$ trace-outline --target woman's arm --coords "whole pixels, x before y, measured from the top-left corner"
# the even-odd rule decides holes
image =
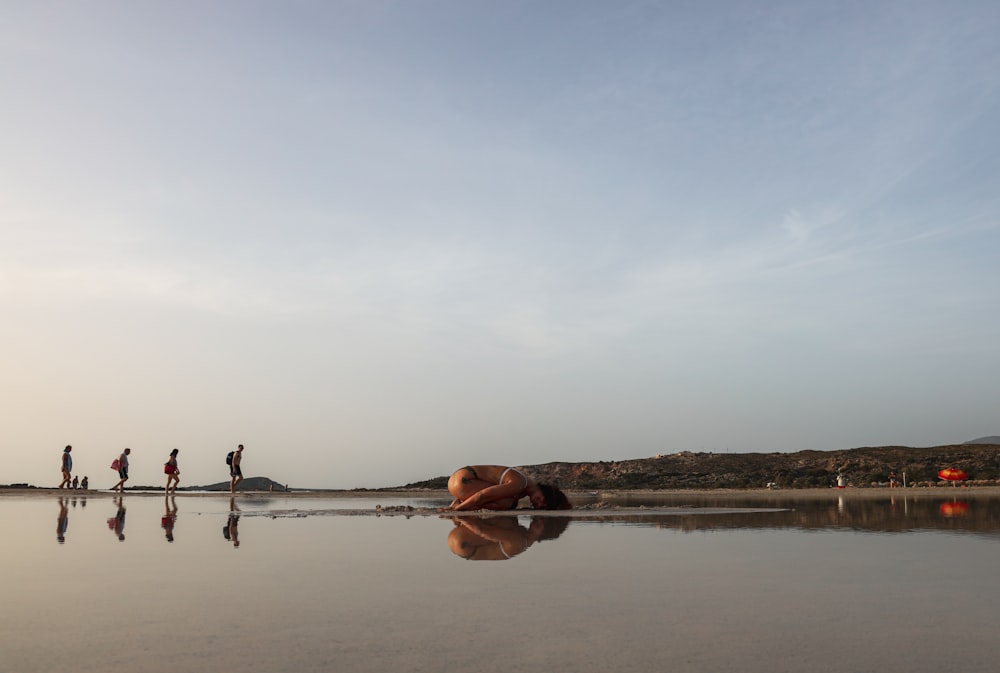
[[[463,501],[452,502],[451,509],[457,511],[467,511],[471,510],[482,509],[490,503],[506,499],[519,498],[522,494],[522,490],[517,483],[510,483],[490,486],[479,491]]]

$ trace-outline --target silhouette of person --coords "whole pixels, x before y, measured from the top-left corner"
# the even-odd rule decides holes
[[[164,465],[164,471],[167,475],[165,490],[165,494],[171,493],[171,483],[173,483],[173,492],[176,493],[177,486],[179,483],[179,476],[180,474],[177,462],[178,449],[174,448],[170,453],[168,460]]]
[[[72,449],[72,445],[67,445],[64,449],[61,460],[62,481],[60,483],[58,488],[69,488],[71,482],[72,460],[70,453]]]
[[[56,531],[58,544],[65,544],[65,536],[68,526],[68,510],[66,502],[62,496],[58,500],[60,509],[57,521],[57,527]]]
[[[119,465],[118,472],[120,480],[116,485],[112,487],[112,491],[116,490],[123,494],[124,488],[124,483],[128,480],[129,476],[128,472],[129,468],[129,462],[128,457],[130,454],[130,448],[125,448],[118,458],[118,463]]]
[[[161,520],[161,526],[165,532],[165,539],[172,543],[174,540],[174,535],[173,533],[177,515],[177,508],[175,496],[165,496],[165,513]]]
[[[117,511],[115,515],[107,520],[108,527],[115,535],[119,541],[125,541],[125,536],[124,531],[126,512],[123,502],[123,498],[120,496],[116,499]]]
[[[238,526],[240,515],[240,509],[235,505],[235,500],[232,496],[230,499],[230,511],[227,522],[223,527],[223,535],[225,539],[233,543],[234,548],[240,547]]]
[[[238,484],[243,480],[243,476],[241,468],[242,453],[244,449],[244,447],[241,443],[233,454],[232,461],[230,466],[231,484],[231,493],[234,493]]]

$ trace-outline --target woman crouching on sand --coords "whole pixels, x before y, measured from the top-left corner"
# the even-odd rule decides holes
[[[548,484],[539,484],[515,468],[495,465],[464,466],[452,474],[449,480],[448,490],[456,498],[447,509],[457,511],[480,510],[509,510],[516,509],[521,498],[528,497],[534,509],[559,510],[571,509],[572,506],[564,493],[557,488]]]

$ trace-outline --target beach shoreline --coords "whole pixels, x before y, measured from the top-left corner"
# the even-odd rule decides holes
[[[722,500],[809,500],[835,497],[875,499],[889,497],[901,497],[914,498],[931,497],[993,498],[1000,497],[1000,486],[972,486],[968,487],[945,485],[943,486],[898,488],[878,487],[862,488],[760,489],[606,490],[566,491],[571,500],[591,502],[606,499],[626,500],[631,499],[668,498],[674,500],[703,500],[707,498]],[[265,497],[288,499],[356,499],[391,498],[451,498],[445,489],[388,489],[366,490],[299,490],[275,492],[259,490],[238,490],[234,495],[227,491],[179,491],[170,495],[184,498]],[[117,497],[122,494],[108,490],[61,489],[53,487],[22,487],[0,486],[0,498],[11,497],[47,498],[52,497]],[[166,495],[163,491],[142,490],[136,491],[125,490],[124,495],[132,497],[162,497]]]

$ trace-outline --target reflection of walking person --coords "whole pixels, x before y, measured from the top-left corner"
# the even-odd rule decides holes
[[[129,478],[128,472],[129,466],[129,462],[128,457],[130,453],[130,448],[125,448],[113,465],[117,463],[117,468],[120,480],[116,485],[112,487],[112,491],[118,490],[120,492],[124,492],[124,484]]]
[[[173,532],[177,514],[176,500],[175,496],[165,496],[165,513],[161,520],[161,526],[165,531],[165,537],[168,542],[174,542],[174,537]]]
[[[223,527],[223,535],[225,539],[232,542],[234,547],[240,547],[238,526],[239,522],[239,518],[240,509],[236,506],[234,498],[230,497],[230,511],[228,521]]]
[[[116,500],[117,507],[117,511],[114,517],[109,518],[107,521],[108,528],[113,531],[120,542],[125,540],[124,530],[126,511],[123,503],[123,499],[120,495]]]
[[[68,510],[64,498],[60,497],[59,500],[59,505],[60,509],[57,521],[57,540],[59,544],[64,544],[65,540],[65,534],[68,527]]]
[[[173,491],[175,494],[179,479],[179,470],[177,460],[178,449],[174,448],[170,453],[168,460],[164,466],[164,471],[167,475],[165,494],[171,493],[171,484],[173,481]]]
[[[58,488],[70,488],[72,465],[72,458],[70,454],[72,449],[71,445],[67,445],[63,451],[61,464],[62,480]]]
[[[238,484],[243,480],[241,465],[242,454],[244,447],[241,443],[236,450],[232,453],[230,463],[231,487],[231,493],[234,493]]]

